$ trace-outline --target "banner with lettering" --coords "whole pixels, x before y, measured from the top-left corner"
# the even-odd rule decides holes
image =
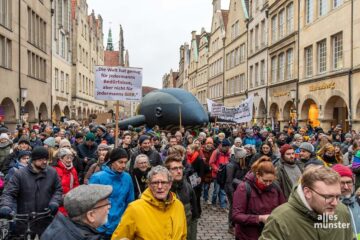
[[[209,99],[207,99],[208,109],[210,112],[211,116],[216,116],[224,120],[232,121],[238,123],[243,123],[251,121],[253,117],[252,111],[253,101],[253,96],[250,96],[250,97],[242,102],[241,102],[239,106],[234,108],[229,108],[224,106]]]
[[[142,68],[134,68],[115,66],[117,67],[96,66],[95,81],[95,99],[101,100],[105,100],[136,101],[141,101],[142,97]]]

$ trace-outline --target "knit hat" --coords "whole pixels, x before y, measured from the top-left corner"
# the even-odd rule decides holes
[[[213,139],[210,137],[209,136],[206,140],[205,144],[211,143],[212,145],[214,143]]]
[[[55,139],[54,137],[50,137],[46,139],[43,143],[44,145],[48,145],[50,147],[55,147],[56,144]]]
[[[94,208],[95,205],[100,201],[108,198],[111,195],[113,188],[109,185],[91,184],[89,185],[81,185],[73,189],[66,194],[64,200],[64,206],[68,214],[69,218],[77,217],[82,215]]]
[[[105,149],[109,150],[110,148],[107,144],[103,143],[102,143],[98,145],[97,150],[98,151],[101,149]]]
[[[145,135],[141,135],[138,140],[139,144],[142,144],[145,140],[149,140],[151,138],[149,136]]]
[[[234,155],[236,159],[241,159],[246,157],[247,155],[247,151],[243,148],[234,148]]]
[[[348,177],[353,178],[353,174],[351,169],[348,167],[341,164],[336,164],[331,168],[338,173],[339,173],[340,177]]]
[[[24,151],[22,150],[18,152],[18,157],[19,161],[23,156],[31,156],[31,151]]]
[[[95,136],[92,132],[88,132],[85,137],[85,141],[95,141]]]
[[[109,160],[107,164],[110,165],[114,162],[120,159],[124,158],[128,159],[128,155],[125,149],[121,148],[117,148],[112,150],[109,156]]]
[[[0,134],[4,133],[8,133],[9,131],[9,129],[8,128],[3,126],[4,127],[0,127]]]
[[[300,134],[295,134],[293,138],[295,140],[302,137]]]
[[[98,129],[99,129],[103,132],[105,133],[107,129],[106,128],[106,127],[102,125],[98,125],[97,128]]]
[[[324,165],[323,161],[322,161],[318,159],[312,159],[308,161],[304,164],[304,166],[305,168],[310,165],[313,165],[324,166]]]
[[[242,139],[240,137],[236,137],[238,138],[235,138],[234,143],[238,143],[242,144]]]
[[[293,149],[291,145],[287,144],[284,144],[280,149],[281,157],[285,157],[284,156],[287,150],[288,151],[289,149]]]
[[[81,138],[83,138],[84,137],[82,133],[81,132],[77,132],[75,136],[76,139]]]
[[[28,145],[30,145],[30,142],[27,136],[23,135],[24,136],[21,136],[18,142],[18,144],[25,143]]]
[[[58,157],[61,158],[67,155],[73,155],[72,151],[70,149],[64,148],[60,148],[58,152]]]
[[[314,153],[314,146],[310,143],[306,142],[302,142],[299,147],[299,149],[302,149],[311,153]]]
[[[230,147],[231,145],[230,141],[228,139],[224,139],[221,143],[221,146],[224,147]]]
[[[69,141],[70,140],[64,139],[63,139],[60,141],[59,148],[70,147],[71,147],[71,145]]]
[[[10,140],[8,134],[6,133],[1,133],[0,136],[0,140],[3,139]]]
[[[39,159],[43,159],[43,158],[47,159],[49,158],[49,154],[47,149],[46,148],[42,146],[37,146],[39,147],[35,147],[32,151],[31,156],[31,160],[34,161]]]
[[[345,136],[345,138],[352,138],[352,135],[350,133],[346,133]]]

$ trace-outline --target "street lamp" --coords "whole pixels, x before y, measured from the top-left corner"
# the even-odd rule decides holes
[[[25,108],[23,107],[23,103],[27,97],[28,91],[27,93],[28,89],[26,88],[20,88],[20,117],[19,121],[21,122],[23,120],[23,116],[25,113]]]

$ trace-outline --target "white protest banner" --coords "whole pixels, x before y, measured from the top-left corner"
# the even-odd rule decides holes
[[[222,113],[222,109],[223,105],[220,103],[218,103],[209,99],[207,99],[208,110],[211,114],[211,116],[220,116]]]
[[[100,66],[96,66],[95,81],[95,99],[101,100],[105,100],[136,101],[141,101],[142,95],[142,68],[134,68],[115,66],[117,67]]]
[[[233,119],[236,123],[240,123],[249,122],[252,120],[253,116],[252,108],[253,110],[253,96],[250,96],[250,97],[243,101],[238,107]]]

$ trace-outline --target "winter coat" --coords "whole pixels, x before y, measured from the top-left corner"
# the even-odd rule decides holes
[[[72,189],[78,186],[79,186],[79,181],[77,172],[75,168],[71,166],[71,169],[67,169],[63,163],[59,160],[58,159],[57,165],[54,167],[59,177],[63,190],[63,194],[65,195]],[[67,213],[63,205],[58,210],[66,216],[67,216]]]
[[[147,187],[147,175],[150,170],[150,168],[148,169],[144,172],[140,171],[141,170],[137,168],[136,167],[131,175],[134,187],[134,193],[135,199],[139,199],[140,194],[142,194],[145,190]]]
[[[278,163],[278,164],[276,167],[277,182],[283,192],[284,195],[286,199],[288,199],[292,190],[293,186],[293,185],[285,169],[285,167],[282,160],[281,159]],[[303,172],[302,168],[299,165],[298,161],[296,161],[296,165],[300,170],[300,172]]]
[[[20,169],[25,167],[24,165],[20,164],[21,163],[17,161],[14,167],[11,168],[8,173],[5,177],[6,182],[8,182],[15,172],[16,171]]]
[[[101,171],[102,165],[104,165],[97,162],[96,162],[92,164],[86,173],[84,179],[84,184],[88,184],[88,182],[92,175],[97,172]]]
[[[30,163],[28,166],[15,172],[13,176],[6,185],[2,196],[0,202],[1,207],[7,206],[13,210],[18,214],[26,214],[32,212],[44,212],[44,208],[49,208],[49,205],[56,206],[60,206],[62,202],[62,187],[55,169],[49,166],[44,170],[38,173],[34,171]],[[48,217],[38,221],[33,226],[31,230],[40,235],[51,222],[52,218]],[[15,233],[24,233],[26,229],[26,223],[22,222],[17,222],[16,225]]]
[[[287,203],[284,204],[274,210],[267,220],[265,227],[259,240],[271,240],[275,239],[280,240],[305,240],[303,239],[309,240],[330,239],[352,240],[353,236],[350,216],[349,212],[343,204],[339,203],[338,204],[335,210],[335,214],[338,218],[334,222],[339,222],[342,224],[348,224],[349,228],[340,229],[336,228],[322,228],[320,224],[324,221],[319,219],[319,215],[306,207],[304,201],[304,196],[301,198],[299,194],[303,194],[301,189],[301,185],[297,185],[293,190]]]
[[[7,156],[4,160],[2,164],[1,172],[5,175],[6,175],[11,168],[15,166],[18,159],[18,154],[19,152],[16,148],[16,150]]]
[[[210,164],[209,165],[210,159],[212,154],[215,149],[216,148],[212,147],[209,149],[208,149],[205,147],[203,147],[202,150],[202,152],[204,156],[204,162],[206,166],[206,169],[208,169],[207,173],[206,171],[204,177],[202,178],[202,182],[207,183],[213,182],[212,181],[212,176]]]
[[[235,224],[236,230],[236,238],[244,240],[257,240],[261,233],[262,229],[264,225],[259,220],[259,215],[271,214],[272,210],[285,202],[285,199],[281,191],[278,187],[273,184],[263,191],[258,188],[255,183],[256,180],[254,174],[251,172],[245,176],[244,181],[240,183],[236,190],[234,194],[233,201],[233,210],[232,219]],[[251,189],[251,191],[248,199],[245,180]]]
[[[41,236],[40,240],[58,240],[62,239],[71,240],[101,240],[102,236],[93,228],[87,225],[78,223],[71,220],[59,212],[52,222]]]
[[[111,239],[118,239],[127,238],[133,240],[144,240],[142,239],[151,240],[185,240],[187,235],[187,229],[185,213],[183,204],[177,198],[175,194],[169,191],[169,199],[165,201],[156,200],[148,187],[143,194],[140,199],[135,201],[128,206],[119,225],[113,234]]]
[[[350,198],[344,198],[341,200],[344,205],[347,206],[348,209],[351,215],[352,222],[352,226],[354,231],[354,233],[357,237],[359,235],[360,237],[360,200],[359,196],[352,195]]]
[[[111,169],[107,165],[103,165],[102,171],[96,173],[92,175],[89,181],[89,184],[95,184],[110,185],[113,187],[113,191],[109,198],[111,205],[108,216],[108,222],[104,225],[98,228],[97,230],[102,233],[106,233],[108,235],[112,234],[119,223],[123,214],[129,203],[134,200],[134,189],[131,177],[128,173],[124,172],[120,173],[116,172]]]
[[[241,168],[239,163],[235,160],[234,156],[231,156],[229,164],[227,164],[226,169],[226,181],[224,190],[228,195],[229,196],[233,196],[234,191],[235,191],[237,186],[243,179],[247,172],[248,172],[249,168],[247,167],[243,169]]]
[[[115,143],[114,138],[109,135],[108,133],[104,133],[100,138],[99,136],[95,139],[95,143],[98,145],[100,145],[102,141],[106,141],[107,145],[111,145]]]
[[[130,160],[130,166],[129,171],[130,173],[133,171],[135,162],[135,158],[140,154],[144,154],[148,156],[150,163],[151,166],[153,167],[158,165],[162,165],[163,163],[161,159],[160,155],[156,150],[150,149],[149,151],[145,151],[141,148],[136,148],[132,154]]]
[[[230,156],[230,151],[226,153],[221,152],[218,148],[217,150],[214,150],[211,156],[210,161],[209,163],[212,171],[212,177],[215,178],[217,178],[216,177],[220,164],[228,164]]]
[[[89,160],[91,159],[95,159],[97,158],[96,153],[98,145],[95,143],[90,147],[84,142],[78,146],[79,157],[82,159],[84,159],[86,156]]]
[[[0,143],[0,170],[1,170],[5,159],[10,155],[10,153],[12,142],[10,141],[5,142],[7,143]]]
[[[33,150],[34,148],[39,146],[43,146],[43,145],[42,141],[38,138],[34,138],[36,139],[30,139],[29,142],[30,140],[30,145]]]
[[[197,177],[203,178],[205,174],[206,171],[208,171],[207,167],[204,162],[202,158],[201,158],[199,154],[191,164],[188,159],[187,162],[189,165],[190,163],[191,168],[190,176],[195,173],[199,176]],[[201,187],[201,185],[196,186],[199,187]]]

